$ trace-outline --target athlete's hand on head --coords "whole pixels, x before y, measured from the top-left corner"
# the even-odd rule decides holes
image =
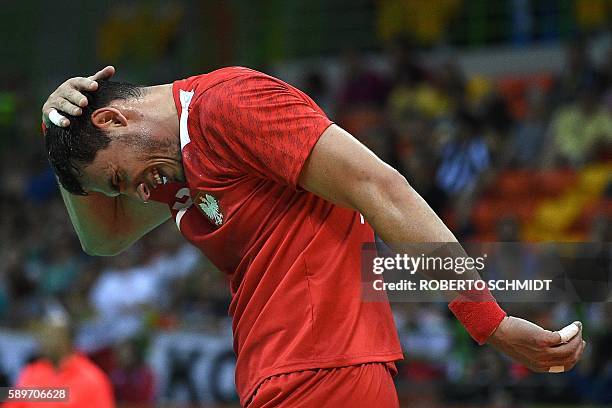
[[[523,319],[508,316],[500,324],[496,330],[488,339],[487,343],[536,372],[561,372],[571,370],[581,357],[585,347],[586,343],[582,338],[582,326],[581,322],[575,322],[565,328],[555,332],[546,330],[533,323]]]
[[[45,124],[54,123],[59,126],[67,127],[71,124],[68,119],[55,112],[52,118],[48,117],[53,110],[64,112],[74,116],[78,116],[82,114],[82,108],[86,106],[88,102],[86,97],[80,92],[87,91],[95,91],[98,86],[97,80],[108,79],[112,77],[115,73],[115,68],[112,66],[107,66],[93,75],[88,77],[76,77],[68,79],[57,88],[48,98],[42,107],[43,121]]]

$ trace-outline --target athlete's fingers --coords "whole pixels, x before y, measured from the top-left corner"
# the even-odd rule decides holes
[[[54,93],[53,98],[53,102],[55,102],[55,98],[67,100],[70,103],[76,107],[85,107],[87,104],[87,99],[85,95],[80,91],[83,89],[79,89],[69,86],[62,86]],[[65,111],[68,113],[73,114],[71,111]]]
[[[82,114],[82,109],[74,104],[70,101],[63,98],[58,98],[53,100],[53,101],[50,105],[50,107],[73,116],[78,116]]]
[[[51,96],[58,96],[67,99],[75,105],[82,107],[87,106],[87,99],[83,92],[97,90],[98,85],[97,83],[86,78],[72,78],[61,85],[57,89]]]
[[[571,357],[581,346],[582,342],[582,335],[576,335],[568,342],[555,347],[551,347],[546,350],[546,354],[543,358],[549,361],[561,361]]]
[[[61,89],[65,87],[82,91],[90,91],[97,87],[97,83],[93,80],[89,78],[81,77],[75,77],[68,80],[57,89]]]
[[[54,124],[57,126],[63,127],[67,127],[70,125],[70,121],[64,116],[58,112],[55,108],[52,108],[47,111],[43,111],[43,121],[48,127],[50,124]]]
[[[58,126],[65,127],[70,125],[69,119],[65,117],[62,113],[68,113],[76,117],[77,109],[81,115],[81,110],[64,99],[57,98],[48,102],[43,109],[43,121],[47,124],[52,123]]]
[[[581,332],[582,326],[581,322],[576,321],[560,330],[556,332],[559,336],[560,340],[560,343],[566,343],[568,342]]]
[[[559,373],[569,371],[579,362],[583,354],[584,350],[586,346],[586,341],[581,340],[578,348],[574,351],[570,357],[564,360],[560,361],[555,361],[544,364],[544,366],[548,365],[550,367],[547,372],[555,373]]]
[[[66,127],[70,125],[70,121],[58,112],[56,108],[52,107],[51,103],[48,100],[43,107],[42,112],[42,120],[48,127],[52,123],[58,126],[62,127]]]
[[[570,342],[558,347],[553,348],[548,350],[541,355],[540,361],[549,366],[566,365],[569,363],[575,362],[575,359],[580,357],[583,349],[583,341],[581,337],[575,336]]]
[[[564,362],[564,366],[566,370],[567,371],[571,370],[579,361],[582,356],[583,353],[586,346],[586,342],[585,341],[581,341],[580,345],[574,354],[571,358]]]
[[[543,373],[550,372],[551,365],[544,363],[526,363],[525,365],[531,370],[535,372]]]
[[[65,117],[60,114],[59,113],[56,109],[51,109],[48,115],[48,120],[57,126],[61,126],[64,122]]]
[[[556,331],[550,331],[546,330],[542,335],[539,341],[539,345],[542,346],[554,347],[568,342],[581,331],[581,327],[582,327],[580,322],[574,322],[560,330]]]
[[[96,81],[102,79],[108,79],[112,77],[115,73],[116,72],[114,67],[109,65],[100,70],[93,75],[87,78],[93,81]]]

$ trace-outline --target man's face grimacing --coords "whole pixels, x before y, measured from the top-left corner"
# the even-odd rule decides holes
[[[133,106],[111,106],[95,110],[90,117],[94,126],[107,133],[112,140],[107,147],[98,151],[93,162],[83,167],[81,180],[84,190],[88,192],[97,192],[110,196],[128,195],[145,202],[149,200],[152,190],[163,184],[184,180],[179,143],[178,138],[170,133],[171,129],[166,129],[158,123],[152,126],[146,119],[146,115],[142,114]]]

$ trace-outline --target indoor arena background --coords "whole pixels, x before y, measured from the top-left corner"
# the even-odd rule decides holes
[[[82,252],[45,159],[40,128],[40,108],[49,93],[68,77],[87,75],[110,63],[118,69],[117,78],[138,84],[159,84],[229,65],[245,65],[278,76],[305,91],[336,121],[400,171],[442,217],[461,241],[611,241],[612,155],[612,2],[601,0],[393,0],[69,1],[21,0],[1,3],[0,129],[0,387],[12,384],[22,366],[37,355],[39,334],[53,313],[66,313],[75,325],[75,343],[108,373],[121,406],[184,406],[231,407],[235,406],[229,295],[224,278],[181,239],[172,222],[151,233],[126,253],[113,258],[91,258]],[[398,366],[397,387],[403,407],[468,407],[612,405],[612,306],[606,302],[518,304],[509,305],[511,311],[553,329],[577,319],[584,321],[588,346],[583,359],[572,372],[560,375],[535,375],[489,348],[475,346],[442,303],[404,303],[392,305],[406,357]],[[466,164],[471,171],[452,173],[454,164]]]

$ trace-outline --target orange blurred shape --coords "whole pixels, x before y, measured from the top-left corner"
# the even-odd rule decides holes
[[[342,112],[338,119],[338,123],[341,123],[346,130],[354,135],[359,135],[379,126],[381,126],[384,122],[384,114],[379,108],[368,106],[355,106]]]
[[[533,172],[526,170],[507,170],[500,174],[494,186],[497,195],[502,197],[523,196],[531,194],[533,189],[535,186],[533,182]]]
[[[515,218],[521,222],[525,222],[529,220],[533,217],[537,205],[537,201],[529,197],[517,197],[513,199],[495,198],[486,198],[479,201],[474,208],[472,215],[473,222],[480,234],[488,233],[494,230],[497,222],[505,218]]]
[[[547,73],[540,73],[536,74],[521,76],[507,76],[503,77],[497,81],[497,88],[507,104],[512,117],[516,119],[521,119],[525,117],[528,109],[527,95],[528,91],[535,88],[544,92],[550,90],[554,82],[552,75]]]
[[[599,217],[608,218],[612,217],[612,199],[608,198],[604,199],[598,199],[587,203],[584,207],[581,213],[572,228],[581,231],[587,231],[594,222],[596,222]]]
[[[539,172],[535,174],[533,181],[535,186],[537,187],[538,193],[547,196],[557,196],[561,194],[565,191],[575,186],[578,180],[578,175],[575,170],[569,169],[554,169]]]

